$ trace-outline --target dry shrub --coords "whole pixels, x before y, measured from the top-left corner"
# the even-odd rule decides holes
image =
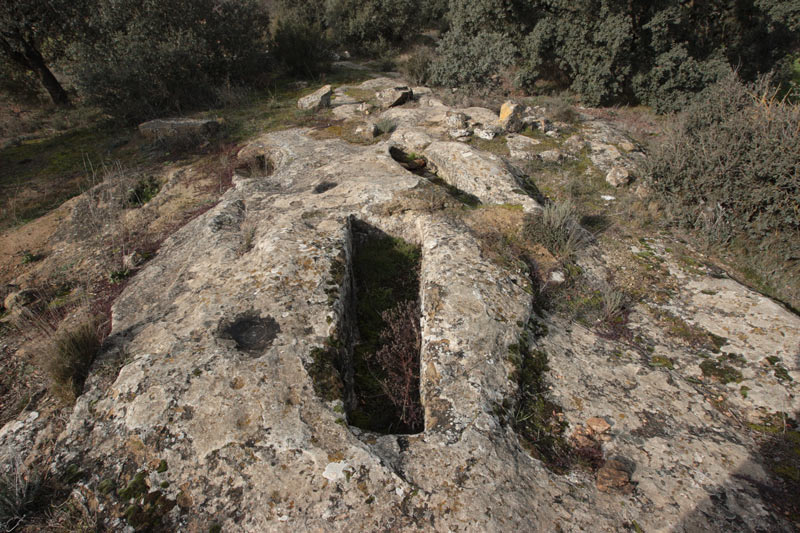
[[[587,233],[580,225],[575,206],[569,200],[552,202],[546,204],[540,214],[534,214],[526,217],[523,233],[531,241],[542,244],[554,255],[563,258],[570,258],[580,246],[588,239]]]
[[[101,346],[102,335],[95,319],[88,319],[75,327],[64,330],[54,336],[50,348],[46,354],[45,366],[52,383],[53,393],[68,403],[73,403],[81,393],[91,365]]]
[[[43,484],[43,477],[38,471],[26,469],[19,460],[14,460],[10,466],[9,471],[0,473],[0,531],[13,531],[25,520],[27,516],[36,511],[41,504]]]
[[[381,332],[382,347],[375,353],[374,358],[385,373],[385,379],[380,381],[386,395],[397,410],[400,420],[408,427],[421,429],[423,424],[423,411],[419,400],[420,394],[419,390],[420,372],[419,357],[421,341],[420,328],[420,313],[418,303],[413,301],[403,301],[381,315],[387,327]]]
[[[429,82],[430,76],[430,67],[436,56],[435,51],[430,47],[422,45],[417,45],[411,52],[408,58],[400,67],[400,71],[408,81],[416,85],[425,85]]]

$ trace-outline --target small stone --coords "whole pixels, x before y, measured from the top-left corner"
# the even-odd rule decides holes
[[[615,187],[623,186],[629,184],[631,180],[630,174],[628,170],[624,168],[619,166],[615,166],[610,170],[606,176],[606,181],[611,185]]]
[[[464,139],[468,139],[472,135],[472,131],[467,128],[463,129],[454,129],[448,131],[448,135],[453,138],[459,140]]]
[[[546,131],[545,134],[546,135],[552,138],[556,138],[560,136],[559,135],[558,131],[554,130],[549,130],[551,131]]]
[[[397,87],[385,89],[376,93],[376,98],[381,108],[386,109],[404,104],[405,103],[413,98],[413,92],[409,87],[401,86],[402,87]]]
[[[634,151],[636,148],[634,144],[628,141],[624,141],[618,144],[619,148],[620,148],[625,151],[628,152]]]
[[[4,308],[7,310],[24,307],[34,302],[37,298],[36,290],[28,289],[23,289],[8,294],[4,301]]]
[[[579,135],[576,134],[571,136],[564,141],[563,148],[569,153],[576,154],[580,152],[586,147],[587,143],[585,139]]]
[[[592,417],[587,420],[586,424],[591,431],[596,434],[601,434],[607,432],[611,427],[607,421],[602,418],[596,417]]]
[[[368,140],[377,137],[381,134],[381,130],[375,123],[371,122],[366,123],[355,128],[354,132],[358,135]]]
[[[125,269],[131,270],[136,268],[140,266],[144,263],[146,259],[144,255],[137,251],[135,251],[130,254],[123,256],[123,265]]]
[[[650,196],[650,192],[648,187],[644,184],[640,183],[633,192],[635,196],[640,199],[645,199]]]
[[[621,462],[614,460],[609,460],[598,470],[597,475],[596,485],[598,489],[603,492],[608,492],[614,489],[621,490],[624,492],[630,491],[630,474],[626,471],[625,466]]]
[[[558,150],[554,149],[553,150],[549,150],[538,153],[540,159],[546,162],[550,162],[555,163],[560,162],[564,157],[562,152]]]
[[[482,139],[491,141],[498,135],[503,132],[499,128],[492,126],[484,126],[481,124],[477,124],[474,128],[474,134]]]
[[[510,101],[507,101],[502,105],[498,121],[498,124],[504,131],[514,133],[518,132],[523,128],[522,113],[523,110],[521,106]]]
[[[546,133],[554,129],[549,120],[541,116],[525,116],[522,120],[524,126],[533,129],[539,130]]]
[[[467,117],[464,113],[458,112],[452,112],[448,111],[446,114],[445,122],[448,127],[452,130],[467,129]]]
[[[566,280],[565,274],[561,271],[557,270],[553,270],[550,274],[548,278],[548,283],[558,284],[563,284]]]
[[[315,110],[330,106],[331,97],[333,93],[331,85],[326,85],[313,93],[299,99],[297,104],[298,108],[306,110]]]

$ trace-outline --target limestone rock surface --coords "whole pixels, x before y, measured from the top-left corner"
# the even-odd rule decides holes
[[[272,132],[250,140],[237,154],[239,168],[221,201],[167,238],[154,258],[142,265],[113,305],[111,333],[60,437],[54,468],[79,465],[85,473],[74,491],[107,516],[109,530],[132,531],[121,516],[131,503],[118,496],[132,483],[166,504],[161,520],[167,531],[193,531],[361,531],[794,531],[790,518],[773,512],[761,490],[773,479],[761,461],[763,447],[745,428],[777,413],[800,413],[800,317],[722,273],[672,252],[674,243],[653,240],[608,251],[587,246],[571,269],[546,269],[547,286],[566,285],[577,268],[593,283],[657,272],[661,293],[626,307],[626,331],[612,335],[598,325],[533,312],[544,292],[532,286],[526,265],[496,259],[481,233],[451,212],[523,217],[542,208],[533,193],[537,175],[527,175],[514,164],[536,151],[534,140],[493,130],[510,157],[448,139],[449,118],[468,128],[497,123],[497,114],[482,108],[452,109],[424,90],[421,97],[376,113],[374,120],[392,121],[395,131],[352,143],[337,138],[320,139],[308,128]],[[323,394],[319,385],[319,354],[353,340],[356,229],[363,224],[420,246],[420,391],[425,427],[418,434],[378,434],[350,425],[345,398]],[[557,471],[520,438],[509,421],[519,388],[513,354],[521,348],[548,355],[547,394],[561,409],[559,421],[576,444],[601,458],[596,467]],[[601,177],[616,166],[631,172],[642,155],[630,140],[602,121],[585,119],[577,133],[553,149],[561,157],[585,154],[588,168]],[[0,459],[28,456],[48,426],[31,411],[0,429]],[[363,91],[337,90],[330,116],[360,121],[373,93],[401,86],[397,79],[381,78],[356,86]],[[500,118],[512,132],[524,113],[505,106]],[[424,172],[409,172],[398,153],[424,161]],[[480,206],[460,204],[454,188],[478,198]],[[730,381],[709,372],[723,365],[734,368]],[[346,363],[327,377],[347,379]],[[115,368],[110,380],[99,376]]]

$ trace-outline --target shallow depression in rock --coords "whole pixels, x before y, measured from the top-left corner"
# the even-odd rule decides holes
[[[237,316],[233,321],[221,324],[219,333],[221,338],[231,339],[235,342],[238,349],[249,353],[262,352],[270,347],[280,330],[278,323],[271,316],[261,317],[253,312]]]

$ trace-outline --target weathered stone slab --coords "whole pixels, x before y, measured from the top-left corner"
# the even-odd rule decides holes
[[[510,168],[499,156],[481,152],[461,143],[449,142],[434,142],[425,149],[424,154],[429,163],[440,177],[456,187],[476,196],[484,203],[509,204],[521,205],[525,211],[533,211],[540,208],[539,204],[524,192],[519,178],[511,172]]]
[[[187,137],[191,136],[202,137],[207,137],[216,134],[220,129],[222,122],[220,119],[197,119],[180,118],[176,119],[157,119],[142,123],[138,127],[140,133],[147,139],[165,139]]]
[[[331,97],[333,93],[331,85],[326,85],[311,94],[299,99],[297,104],[298,108],[306,110],[314,110],[331,106]]]

